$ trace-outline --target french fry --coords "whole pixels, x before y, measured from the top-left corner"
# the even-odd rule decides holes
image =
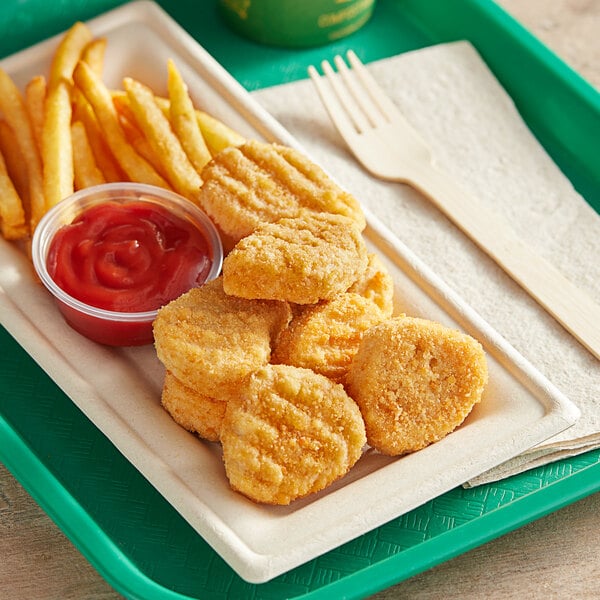
[[[65,34],[61,40],[54,54],[50,69],[49,83],[48,84],[49,89],[53,89],[62,81],[72,82],[72,78],[73,72],[85,48],[92,41],[92,34],[86,25],[81,22],[76,22]]]
[[[16,135],[6,121],[0,119],[0,152],[3,156],[8,174],[20,198],[24,208],[27,223],[29,223],[31,214],[29,198],[29,183],[27,165],[22,156]]]
[[[123,119],[133,124],[136,123],[135,114],[133,113],[127,93],[121,90],[111,90],[111,96],[115,107],[121,119]]]
[[[191,163],[197,172],[201,172],[202,168],[209,162],[211,156],[198,124],[193,103],[189,95],[187,86],[173,61],[168,60],[168,91],[170,103],[170,111],[169,116],[171,125]]]
[[[168,179],[168,173],[165,171],[164,166],[147,139],[137,125],[134,119],[129,117],[124,114],[120,113],[119,120],[127,141],[131,144],[138,154],[148,161],[163,178]]]
[[[197,109],[196,113],[199,125],[207,145],[212,155],[219,153],[222,150],[230,146],[238,146],[244,144],[247,140],[240,134],[221,121],[209,114]]]
[[[25,87],[25,103],[30,121],[34,137],[38,150],[41,155],[42,141],[42,136],[45,114],[45,104],[47,89],[45,76],[39,75],[32,78]]]
[[[189,160],[176,136],[173,132],[167,119],[154,100],[154,94],[150,88],[131,78],[125,78],[123,84],[128,96],[131,108],[135,116],[137,124],[144,133],[154,151],[160,158],[173,189],[185,197],[193,201],[197,200],[202,181],[200,177]]]
[[[161,161],[138,125],[125,92],[116,90],[111,90],[111,94],[119,119],[120,124],[127,140],[131,144],[138,154],[151,164],[157,172],[166,180],[168,180],[168,175]]]
[[[73,143],[85,141],[85,147],[91,149],[93,159],[95,166],[99,171],[102,179],[109,182],[122,181],[127,178],[116,162],[104,140],[93,111],[82,92],[74,85],[71,90],[73,109],[71,132]],[[94,38],[86,44],[81,53],[81,60],[88,65],[97,77],[101,78],[104,68],[104,60],[107,43],[106,38]],[[75,174],[75,187],[79,188],[78,180],[83,176],[77,172],[85,165],[80,164],[82,159],[77,159],[74,147],[74,154],[73,158]],[[77,121],[81,121],[81,126],[76,126],[74,135],[73,126]],[[96,173],[92,179],[98,178]],[[84,131],[78,131],[83,127]]]
[[[107,42],[106,38],[94,38],[84,48],[81,55],[81,60],[87,63],[97,76],[101,78],[104,68],[104,59]]]
[[[74,69],[86,47],[92,41],[92,34],[86,25],[77,21],[66,33],[61,40],[54,54],[50,69],[42,141],[43,185],[46,210],[74,192],[74,174],[72,141],[70,128],[72,115],[70,91]]]
[[[2,153],[0,153],[0,228],[5,239],[12,240],[17,240],[26,237],[28,233],[25,214],[22,202],[9,176]]]
[[[119,120],[128,141],[142,157],[146,159],[156,170],[162,177],[168,180],[168,175],[159,157],[156,153],[143,132],[139,127],[129,101],[127,94],[121,91],[111,91],[113,102],[119,115]]]
[[[230,146],[238,146],[243,144],[247,141],[245,137],[215,117],[201,110],[196,109],[196,115],[200,129],[211,156]],[[165,115],[169,116],[170,112],[170,99],[157,96],[155,98],[157,104]]]
[[[107,182],[96,164],[93,152],[87,137],[85,126],[81,121],[74,121],[71,126],[71,131],[73,151],[74,180],[76,189],[82,189]]]
[[[101,80],[95,75],[90,67],[84,62],[80,60],[73,74],[75,83],[82,92],[92,107],[106,141],[113,155],[123,170],[132,181],[151,184],[170,189],[169,185],[144,158],[139,155],[128,143],[120,124],[118,115],[109,91]]]
[[[101,171],[105,180],[108,182],[126,181],[128,178],[114,157],[104,137],[93,110],[85,97],[77,87],[73,89],[77,91],[75,102],[73,117],[74,121],[79,120],[84,124],[88,141],[92,149],[97,166]]]
[[[45,117],[42,138],[43,186],[45,201],[45,209],[48,210],[59,202],[73,193],[74,187],[73,153],[70,127],[72,112],[69,88],[67,81],[60,81],[48,91],[45,108]]]
[[[195,108],[184,80],[173,61],[168,62],[168,98],[155,96],[151,89],[130,77],[123,81],[125,91],[110,92],[102,80],[107,42],[105,38],[94,38],[85,23],[77,22],[66,33],[60,41],[53,56],[48,76],[38,75],[29,80],[22,95],[7,72],[0,69],[0,152],[2,159],[0,183],[7,192],[0,219],[11,238],[21,234],[19,220],[23,215],[30,234],[45,212],[76,189],[108,181],[137,181],[175,190],[192,201],[197,202],[202,183],[200,172],[212,156],[226,147],[245,143],[245,138],[216,118]],[[19,206],[21,216],[17,215],[15,206]]]
[[[45,204],[43,190],[43,184],[42,165],[23,98],[20,92],[10,76],[4,70],[0,68],[0,110],[3,114],[6,121],[15,134],[16,142],[26,166],[29,183],[30,227],[32,232],[45,211]]]

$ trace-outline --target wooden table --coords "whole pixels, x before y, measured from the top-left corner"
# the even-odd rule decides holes
[[[408,599],[415,600],[458,598],[462,600],[519,599],[600,599],[600,494],[595,494],[494,541],[375,595],[374,600]],[[29,496],[4,467],[0,464],[0,598],[15,600],[114,600],[120,597],[101,577]],[[600,0],[497,0],[501,5],[595,86],[600,87]]]

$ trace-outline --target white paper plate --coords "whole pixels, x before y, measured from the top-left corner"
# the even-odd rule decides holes
[[[152,347],[115,349],[99,346],[79,336],[65,325],[46,291],[37,283],[28,260],[6,241],[0,239],[0,320],[5,327],[93,422],[243,579],[262,583],[416,507],[572,425],[579,416],[577,408],[537,372],[378,222],[369,216],[368,242],[383,255],[403,300],[399,310],[463,329],[484,343],[489,358],[490,382],[483,401],[456,432],[426,449],[398,460],[367,453],[344,479],[323,492],[284,507],[260,506],[229,490],[218,445],[201,441],[175,424],[159,404],[163,372]],[[94,33],[108,38],[105,79],[109,86],[118,87],[125,74],[137,78],[165,94],[167,58],[175,59],[197,103],[246,135],[297,145],[285,130],[260,108],[241,87],[207,53],[169,17],[152,2],[139,2],[126,5],[89,22]],[[2,65],[22,86],[35,74],[46,73],[57,37],[3,60]]]

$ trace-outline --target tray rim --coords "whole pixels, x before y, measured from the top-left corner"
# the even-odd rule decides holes
[[[368,226],[364,237],[391,250],[402,276],[415,281],[420,295],[435,303],[445,316],[480,340],[488,352],[490,364],[490,379],[500,385],[502,400],[497,408],[475,423],[483,426],[478,436],[469,438],[466,428],[417,454],[368,471],[367,477],[350,478],[330,497],[326,494],[315,501],[313,518],[303,517],[303,509],[286,515],[249,510],[248,515],[254,526],[273,527],[273,543],[243,527],[232,525],[232,511],[240,508],[229,503],[227,491],[216,488],[225,510],[215,508],[222,503],[196,488],[190,493],[191,480],[177,477],[178,468],[169,463],[168,450],[163,447],[154,448],[142,433],[124,425],[133,413],[123,412],[103,399],[103,387],[73,370],[69,354],[63,356],[47,355],[38,340],[48,335],[44,328],[28,321],[4,321],[5,325],[52,377],[72,400],[235,571],[251,584],[266,582],[413,509],[484,471],[545,440],[574,423],[581,413],[572,402],[513,348],[453,290],[377,218],[365,210]],[[88,23],[97,34],[109,36],[125,30],[135,32],[138,27],[146,27],[156,44],[163,44],[198,72],[199,78],[263,138],[302,149],[297,140],[235,81],[216,60],[155,3],[142,0],[108,11]],[[6,60],[7,68],[19,76],[46,57],[48,42],[42,42]],[[443,448],[452,448],[451,455],[470,444],[475,448],[463,461],[451,460],[444,471],[434,466],[447,455]],[[411,494],[403,494],[398,485],[416,466],[430,477],[418,479]],[[336,525],[322,529],[313,525],[315,519],[335,519]],[[374,493],[372,487],[376,481],[386,482],[385,493]],[[482,452],[487,435],[495,442],[488,452]],[[92,386],[89,393],[74,381],[81,379]],[[17,323],[30,328],[33,338],[17,329]]]
[[[406,575],[408,577],[428,567],[441,561],[456,555],[468,549],[495,537],[513,529],[538,516],[540,516],[576,500],[595,491],[600,488],[600,484],[592,480],[586,485],[585,490],[570,490],[572,492],[564,502],[558,500],[558,495],[555,499],[554,507],[544,511],[543,513],[538,513],[534,510],[535,504],[531,508],[533,509],[523,518],[516,518],[514,522],[514,526],[512,525],[504,531],[492,534],[489,536],[482,536],[482,539],[455,552],[449,554],[439,560],[435,560],[428,565],[421,567]],[[494,511],[489,512],[474,520],[479,523],[489,515],[498,511],[505,511],[515,503],[523,501],[526,498],[536,495],[540,495],[545,496],[544,491],[550,488],[554,488],[560,484],[565,484],[574,478],[578,478],[579,474],[593,470],[600,465],[593,464],[585,467],[573,474],[569,475],[558,481],[549,484],[540,490],[531,493],[526,496],[513,501],[507,505],[502,506]],[[402,557],[403,561],[407,554],[408,553],[413,550],[413,547],[394,556],[388,558],[381,562],[390,563]],[[13,435],[17,435],[4,420],[0,414],[0,429],[7,427]],[[328,588],[329,586],[324,587],[309,593],[304,597],[316,597],[315,593],[320,593]],[[368,570],[369,571],[376,568],[380,563],[373,565],[358,573],[353,573],[350,577],[354,577]],[[444,534],[444,538],[447,539],[447,536],[457,529],[464,531],[464,527],[469,524],[465,524],[454,529]],[[39,501],[36,494],[31,492],[28,486],[24,485],[40,505],[44,504],[44,502]],[[340,583],[344,582],[348,578],[344,578],[330,585],[335,586]],[[135,2],[131,4],[145,3],[150,4],[154,4],[153,2],[149,2],[146,0],[141,0],[141,2]],[[9,470],[14,473],[20,471],[19,467],[13,470],[9,465]],[[92,563],[96,565],[96,561],[91,560],[88,554],[82,550],[83,553],[90,559]],[[177,594],[173,598],[181,598],[188,597]],[[400,580],[394,578],[394,580],[387,583],[391,584]],[[26,449],[27,447],[25,442],[21,440],[21,442]],[[590,478],[586,476],[581,478],[586,481]],[[566,497],[564,493],[559,497],[563,499]],[[51,515],[55,521],[60,521],[60,518],[55,518]],[[45,469],[45,465],[40,461],[40,465]],[[64,529],[61,525],[61,530],[69,529],[68,525]],[[0,445],[0,456],[2,453],[2,445]],[[433,542],[439,538],[437,537],[429,541]],[[83,510],[82,507],[77,504],[77,508]],[[57,480],[57,484],[65,491]],[[53,476],[48,470],[48,473],[52,478]],[[148,578],[144,574],[140,574],[145,578]],[[32,456],[31,458],[35,458],[37,461],[37,457]],[[77,537],[76,532],[74,530],[75,537]],[[111,578],[104,576],[107,580]],[[6,465],[11,460],[5,462]],[[30,487],[35,488],[35,484]],[[417,546],[420,547],[421,543]],[[75,544],[79,547],[79,544]],[[375,589],[370,591],[376,591]],[[423,542],[424,544],[428,542]]]
[[[312,600],[329,598],[333,592],[342,592],[345,598],[361,598],[366,594],[373,594],[531,522],[600,490],[600,460],[545,486],[528,493],[440,535],[436,536],[297,598]],[[152,598],[156,600],[196,600],[196,598],[170,590],[159,584],[137,568],[126,554],[122,552],[92,517],[62,485],[56,477],[0,415],[0,433],[4,443],[0,447],[0,458],[7,468],[108,583],[129,598]],[[65,503],[69,504],[75,519],[68,519],[65,514]],[[540,497],[546,501],[544,509],[540,511],[539,504]],[[414,557],[413,567],[401,569]],[[356,585],[356,578],[366,584],[359,589]],[[397,570],[402,571],[402,578],[398,578]],[[368,573],[369,581],[363,580]]]

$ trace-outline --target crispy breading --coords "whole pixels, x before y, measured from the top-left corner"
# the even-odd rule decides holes
[[[283,330],[276,343],[271,362],[292,365],[311,369],[339,383],[345,383],[346,375],[353,357],[357,351],[364,332],[371,327],[385,319],[384,314],[374,302],[356,293],[342,293],[329,301],[325,301],[306,308],[300,315],[294,317],[287,327]]]
[[[341,386],[310,370],[283,365],[269,365],[256,371],[240,390],[239,397],[229,401],[222,426],[221,439],[225,468],[231,487],[257,502],[285,505],[296,499],[321,490],[346,473],[360,457],[366,440],[363,421],[356,403],[349,397]]]
[[[347,291],[356,293],[369,299],[375,303],[381,310],[385,317],[391,317],[394,311],[394,284],[391,276],[377,254],[370,252],[368,256],[368,264],[367,268],[363,274]]]
[[[181,381],[168,370],[165,375],[161,398],[161,402],[166,411],[170,414],[174,421],[189,431],[197,434],[208,441],[219,442],[222,421],[225,413],[227,402],[222,400],[213,398],[191,388]]]
[[[218,278],[186,293],[159,310],[154,326],[155,345],[158,357],[167,369],[188,386],[209,396],[222,399],[245,377],[258,368],[269,362],[272,341],[287,324],[292,315],[287,303],[276,301],[255,301],[239,298],[225,294],[222,287],[222,278]]]
[[[397,317],[375,326],[365,333],[349,371],[347,382],[347,390],[360,407],[365,422],[369,444],[384,454],[400,455],[418,450],[441,439],[458,427],[481,399],[488,377],[485,353],[480,343],[468,335],[428,320],[409,317]]]
[[[357,200],[331,180],[323,170],[294,148],[252,140],[240,146],[227,148],[216,155],[202,170],[201,176],[204,183],[200,196],[200,203],[203,208],[222,230],[236,241],[250,234],[262,224],[297,215],[301,209],[344,215],[352,219],[361,231],[365,226],[365,218]]]
[[[362,275],[367,266],[367,250],[361,233],[347,217],[323,213],[319,214],[304,211],[301,215],[262,225],[252,234],[241,240],[223,261],[223,283],[226,293],[246,298],[276,299],[301,304],[313,304],[323,299],[329,299],[346,290]]]

